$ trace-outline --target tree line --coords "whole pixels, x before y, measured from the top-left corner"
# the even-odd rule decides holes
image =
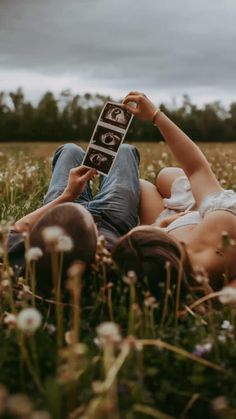
[[[106,96],[95,94],[72,95],[69,90],[62,91],[57,97],[51,92],[46,92],[36,105],[26,100],[23,90],[20,88],[11,93],[0,92],[0,141],[75,141],[80,140],[89,141],[104,102],[112,99]],[[195,141],[236,141],[236,102],[232,103],[227,109],[218,101],[206,104],[201,108],[193,104],[188,96],[184,94],[181,106],[169,108],[164,104],[159,105],[162,110]],[[144,141],[161,140],[161,136],[158,130],[150,124],[134,118],[127,136],[127,141]]]

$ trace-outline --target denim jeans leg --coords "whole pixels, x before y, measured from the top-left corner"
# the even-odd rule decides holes
[[[138,212],[140,197],[139,174],[139,152],[135,147],[124,143],[120,148],[115,162],[108,177],[101,176],[100,186],[100,190],[88,206],[88,210],[93,214],[101,215],[104,220],[109,222],[112,226],[116,228],[120,234],[124,234],[134,227],[138,224]]]
[[[52,175],[48,190],[44,199],[44,204],[48,203],[55,199],[62,194],[65,189],[67,185],[69,173],[71,169],[80,165],[81,165],[85,152],[81,147],[73,143],[68,143],[59,147],[56,151],[53,158],[52,165]],[[82,194],[74,201],[83,205],[87,206],[89,201],[92,199],[92,194],[88,183]]]

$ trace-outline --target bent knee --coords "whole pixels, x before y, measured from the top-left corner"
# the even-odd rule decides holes
[[[60,147],[63,149],[61,150],[71,152],[73,153],[76,153],[84,150],[78,145],[74,143],[66,143]]]
[[[139,161],[140,159],[140,155],[138,149],[134,146],[126,143],[121,145],[119,150],[119,154],[124,155],[130,155],[135,156]]]
[[[156,178],[156,185],[157,189],[160,193],[162,196],[167,198],[171,196],[171,188],[173,183],[178,177],[185,176],[185,175],[184,171],[180,168],[174,167],[167,167],[162,169],[159,173]]]

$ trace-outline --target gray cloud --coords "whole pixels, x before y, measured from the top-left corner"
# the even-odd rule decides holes
[[[132,0],[14,0],[0,0],[0,80],[2,71],[8,72],[26,71],[32,74],[39,73],[55,77],[66,75],[73,77],[81,77],[94,85],[123,90],[135,85],[143,89],[182,92],[200,89],[207,91],[236,94],[235,68],[236,64],[235,46],[236,42],[236,2],[232,0],[197,0],[165,0],[148,0],[144,1]]]

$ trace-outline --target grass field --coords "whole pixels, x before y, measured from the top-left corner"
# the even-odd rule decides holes
[[[51,155],[59,144],[26,143],[14,144],[1,144],[0,159],[0,171],[1,251],[3,262],[0,267],[0,339],[0,418],[45,419],[75,419],[79,418],[96,419],[194,418],[236,418],[236,389],[235,376],[236,346],[235,336],[236,330],[235,305],[227,304],[221,306],[213,304],[218,298],[208,299],[202,312],[194,308],[187,294],[181,303],[181,314],[177,317],[175,283],[168,288],[161,278],[156,278],[162,285],[162,295],[157,299],[138,287],[132,275],[124,280],[114,266],[102,242],[98,246],[100,260],[89,275],[82,279],[81,265],[76,265],[68,274],[67,286],[71,301],[66,305],[61,304],[62,297],[57,287],[56,299],[50,295],[47,302],[30,293],[34,285],[34,259],[29,259],[25,278],[14,276],[6,258],[5,246],[8,228],[14,220],[40,206],[50,178]],[[236,189],[236,144],[200,144],[223,187]],[[176,164],[164,144],[138,143],[141,156],[140,176],[152,181],[161,168]],[[206,284],[198,283],[202,295],[208,293]],[[34,307],[32,312],[25,310]]]

